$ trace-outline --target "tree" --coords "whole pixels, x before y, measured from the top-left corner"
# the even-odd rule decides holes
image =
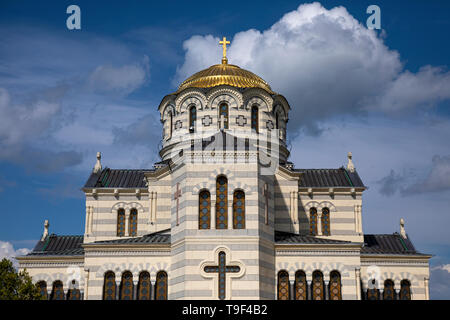
[[[0,300],[42,300],[43,298],[40,293],[39,290],[35,284],[33,284],[32,279],[26,270],[19,272],[16,271],[11,261],[5,258],[0,262]]]

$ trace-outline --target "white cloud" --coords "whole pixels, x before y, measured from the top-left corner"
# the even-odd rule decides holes
[[[450,299],[450,264],[444,264],[440,265],[430,268],[430,295],[431,299],[443,299],[447,300]]]
[[[325,119],[348,114],[357,115],[372,110],[382,110],[388,112],[413,108],[424,105],[428,106],[450,98],[450,74],[442,69],[426,66],[416,74],[402,70],[402,64],[397,52],[388,48],[374,30],[370,30],[348,13],[344,7],[338,7],[328,10],[318,3],[299,5],[297,10],[287,13],[267,30],[261,31],[252,29],[235,34],[228,51],[229,63],[236,64],[261,76],[272,85],[273,89],[286,96],[295,110],[291,115],[290,121],[291,129],[297,129],[299,126],[313,134],[319,132],[319,124]],[[219,39],[210,35],[204,36],[196,35],[185,41],[183,46],[186,51],[184,64],[177,69],[175,80],[178,83],[195,72],[214,64],[219,64],[221,51],[218,47]]]
[[[88,85],[91,90],[101,92],[114,92],[126,95],[132,92],[142,86],[148,77],[149,69],[149,59],[146,55],[143,60],[142,64],[130,65],[126,65],[119,67],[115,67],[108,65],[102,65],[97,67],[90,75],[88,81]]]
[[[25,248],[23,248],[15,250],[13,246],[10,242],[0,241],[0,260],[4,258],[6,258],[12,261],[14,266],[17,268],[18,267],[18,263],[15,257],[28,254],[32,250]]]

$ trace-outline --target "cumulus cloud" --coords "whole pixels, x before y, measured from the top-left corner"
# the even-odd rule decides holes
[[[22,248],[15,250],[13,246],[10,242],[0,241],[0,260],[4,258],[6,258],[12,261],[14,266],[17,268],[18,267],[18,263],[15,257],[28,254],[31,250],[26,248]]]
[[[115,67],[108,65],[102,65],[97,67],[90,75],[88,79],[88,85],[91,90],[101,92],[119,93],[123,95],[127,95],[143,85],[148,77],[149,69],[149,60],[148,56],[145,56],[141,64],[131,65],[126,65],[119,67]]]
[[[114,137],[114,144],[131,145],[143,145],[148,146],[150,141],[156,141],[160,139],[161,133],[159,122],[153,114],[148,114],[128,126],[124,128],[119,128],[117,127],[113,129]]]
[[[436,299],[440,300],[442,299],[446,300],[450,299],[450,264],[445,264],[437,266],[430,268],[430,298],[435,300]]]
[[[291,130],[301,128],[311,134],[319,134],[322,121],[341,115],[363,115],[367,112],[374,110],[394,111],[426,105],[431,105],[450,98],[450,73],[443,69],[427,66],[415,74],[404,70],[398,53],[388,48],[374,30],[369,30],[342,7],[338,7],[328,10],[319,3],[301,5],[295,10],[286,14],[268,29],[263,31],[252,29],[235,34],[228,51],[229,63],[236,64],[258,74],[271,84],[273,89],[286,96],[296,111],[290,115]],[[193,73],[209,66],[220,62],[221,51],[218,47],[219,39],[210,35],[202,36],[196,35],[185,41],[183,47],[186,51],[184,63],[178,68],[174,83],[178,83]]]
[[[422,175],[424,177],[420,177],[418,173],[420,169],[410,170],[408,171],[404,170],[402,174],[397,173],[392,169],[389,174],[376,182],[380,187],[379,191],[383,195],[388,196],[392,196],[398,191],[404,196],[424,193],[439,192],[444,192],[450,190],[450,156],[445,156],[435,155],[432,159],[431,169],[427,170],[426,174]]]
[[[450,156],[445,156],[435,155],[432,159],[432,165],[428,175],[424,179],[417,182],[408,187],[404,192],[408,194],[412,194],[428,192],[440,192],[450,190]]]
[[[23,164],[40,171],[58,171],[68,166],[72,166],[81,162],[82,155],[75,151],[60,151],[44,150],[36,147],[36,140],[45,137],[52,128],[57,127],[61,109],[60,103],[55,101],[55,91],[50,91],[45,93],[40,97],[28,104],[16,104],[12,103],[9,93],[6,89],[0,87],[0,160],[4,160],[11,161],[15,163]]]

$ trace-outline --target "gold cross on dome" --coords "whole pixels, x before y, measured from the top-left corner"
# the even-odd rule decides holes
[[[227,63],[226,51],[227,49],[227,44],[230,44],[230,41],[227,41],[225,36],[224,38],[223,36],[223,40],[218,42],[220,43],[218,44],[221,44],[223,49],[223,54],[222,63],[225,64]]]

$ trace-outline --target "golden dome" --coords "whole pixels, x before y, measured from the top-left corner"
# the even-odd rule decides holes
[[[271,89],[268,83],[258,76],[251,72],[243,69],[235,65],[228,65],[225,57],[221,64],[214,65],[193,75],[180,84],[177,93],[185,89],[194,87],[197,88],[208,88],[223,85],[227,85],[242,88],[261,88],[272,94],[274,93]]]

